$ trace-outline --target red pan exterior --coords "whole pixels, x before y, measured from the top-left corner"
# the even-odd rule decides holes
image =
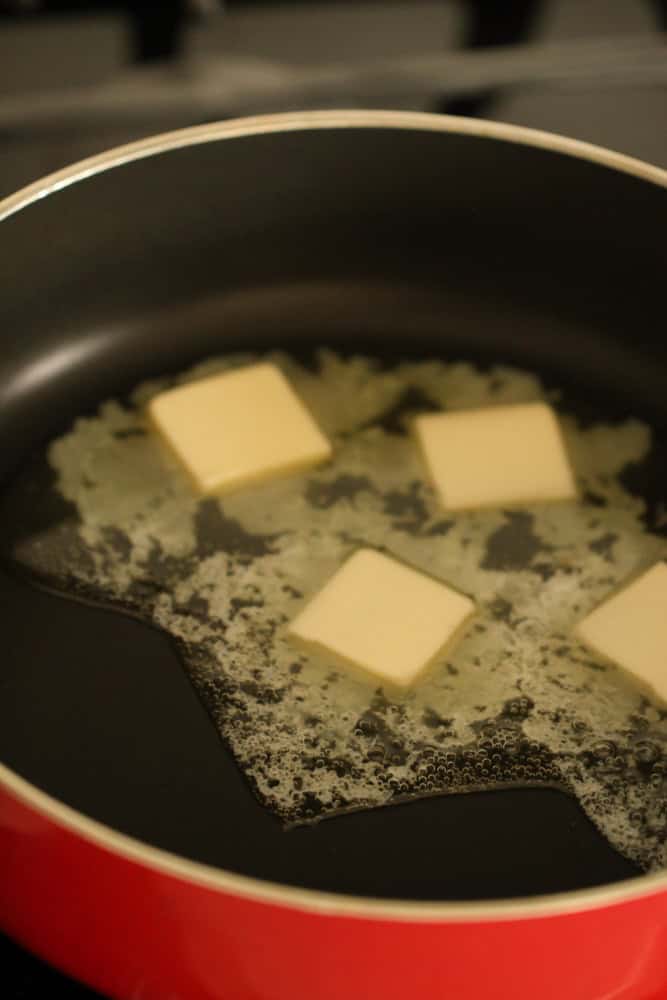
[[[108,996],[131,1000],[406,1000],[411,997],[456,1000],[664,1000],[667,996],[667,876],[651,877],[606,890],[563,896],[544,901],[482,905],[407,905],[349,899],[268,886],[183,862],[114,834],[61,807],[18,779],[5,780],[0,767],[0,927],[26,947]],[[596,159],[667,185],[667,174],[626,159],[540,134],[488,123],[456,125],[425,116],[344,113],[300,117],[301,124],[292,127],[287,118],[214,127],[224,132],[334,126],[337,120],[361,127],[379,119],[395,127],[474,130]],[[185,145],[213,139],[195,128],[175,143]],[[156,151],[149,140],[142,152],[120,152],[114,163]],[[79,172],[98,169],[93,162]]]
[[[481,1000],[660,1000],[667,996],[667,893],[661,892],[580,912],[516,919],[414,920],[324,914],[229,893],[137,862],[91,840],[0,788],[0,923],[10,935],[63,970],[112,997],[136,1000],[400,1000],[411,997]]]

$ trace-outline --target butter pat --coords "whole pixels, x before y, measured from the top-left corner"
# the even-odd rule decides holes
[[[584,619],[575,629],[575,635],[592,650],[632,674],[641,683],[653,691],[662,701],[667,702],[667,564],[660,562],[602,604]]]
[[[576,497],[576,486],[554,411],[543,402],[426,415],[416,418],[414,427],[430,476],[446,509],[455,510],[570,499]]]
[[[246,484],[290,473],[319,463],[331,456],[331,446],[281,372],[273,364],[263,363],[210,377],[159,393],[149,404],[150,418],[186,468],[200,492],[229,491]]]
[[[288,633],[292,638],[318,648],[351,666],[394,688],[407,689],[452,639],[474,612],[476,607],[471,600],[442,583],[372,549],[361,549],[349,558],[290,625]]]

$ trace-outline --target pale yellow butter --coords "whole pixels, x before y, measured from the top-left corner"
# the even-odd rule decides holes
[[[595,652],[629,672],[641,683],[667,702],[667,564],[660,562],[599,606],[575,627],[575,633],[580,640]]]
[[[331,454],[331,446],[280,370],[272,364],[260,363],[183,385],[158,394],[149,403],[149,416],[179,458],[202,493],[229,491],[247,484],[290,473],[326,460]]]
[[[414,429],[431,478],[446,509],[455,510],[569,499],[576,497],[576,486],[554,411],[546,404],[540,402],[424,415],[415,420]]]
[[[351,556],[291,623],[288,633],[292,638],[319,648],[381,682],[400,689],[408,688],[461,629],[476,609],[473,601],[442,583],[372,549],[361,549]]]

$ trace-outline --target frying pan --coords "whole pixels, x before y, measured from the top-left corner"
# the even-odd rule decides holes
[[[636,416],[651,421],[660,440],[667,420],[663,294],[666,172],[596,147],[512,126],[407,113],[328,112],[257,118],[187,129],[127,146],[68,168],[0,203],[2,270],[0,457],[3,481],[10,482],[27,456],[104,398],[125,393],[140,380],[227,350],[280,347],[304,354],[321,345],[387,356],[444,356],[525,366],[559,387],[581,418]],[[604,841],[572,798],[554,789],[532,788],[442,797],[345,816],[286,833],[252,795],[199,703],[167,636],[136,620],[35,588],[5,563],[0,574],[3,616],[0,688],[0,925],[19,942],[107,995],[121,998],[259,1000],[426,997],[597,1000],[654,1000],[667,996],[667,875],[643,875]],[[659,455],[632,471],[631,488],[645,497],[650,521],[666,486]]]

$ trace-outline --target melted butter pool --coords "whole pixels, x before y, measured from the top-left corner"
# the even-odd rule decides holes
[[[179,642],[183,663],[221,734],[261,801],[288,825],[431,794],[547,783],[570,791],[614,847],[647,869],[664,866],[667,829],[667,715],[616,669],[599,662],[571,637],[571,627],[614,588],[667,554],[665,540],[644,528],[644,502],[624,489],[621,472],[651,450],[651,430],[638,420],[582,427],[563,414],[564,432],[584,501],[450,515],[440,509],[406,428],[410,415],[431,408],[459,408],[548,398],[537,377],[502,366],[486,372],[464,363],[410,362],[387,369],[370,359],[321,354],[317,370],[306,369],[285,355],[272,355],[335,444],[334,461],[316,470],[217,499],[198,499],[174,459],[147,427],[142,408],[154,393],[176,384],[256,360],[252,355],[211,360],[174,379],[143,383],[127,405],[107,400],[93,417],[83,417],[47,450],[60,495],[76,512],[16,541],[13,554],[18,562],[62,591],[101,599],[162,626]],[[326,658],[297,652],[285,639],[286,624],[353,550],[370,544],[443,580],[474,597],[480,612],[463,640],[414,691],[397,701],[334,667]]]

